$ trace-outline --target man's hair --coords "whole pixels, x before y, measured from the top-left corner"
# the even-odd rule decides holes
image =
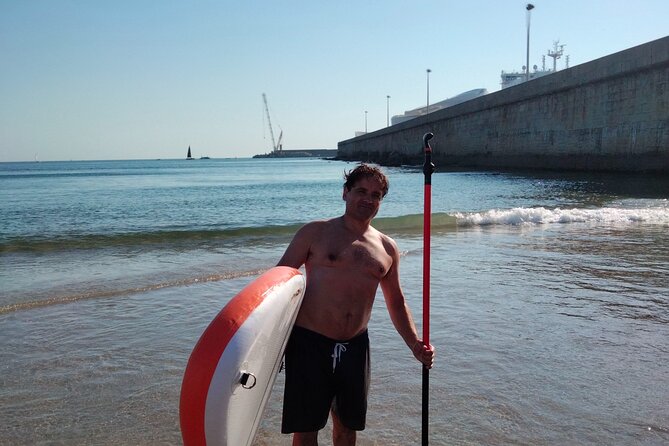
[[[362,163],[355,168],[345,173],[344,172],[345,186],[349,192],[358,181],[364,178],[370,178],[378,181],[382,188],[383,198],[387,194],[389,186],[389,181],[385,174],[377,167]]]

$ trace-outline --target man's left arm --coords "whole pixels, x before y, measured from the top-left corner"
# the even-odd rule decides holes
[[[431,345],[426,345],[418,336],[414,322],[399,281],[399,252],[395,243],[393,241],[389,250],[393,261],[391,268],[381,281],[381,286],[388,311],[394,326],[412,352],[414,357],[429,368],[432,368],[434,357],[434,347]]]

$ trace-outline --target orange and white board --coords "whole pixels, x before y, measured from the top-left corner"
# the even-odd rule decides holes
[[[194,348],[187,365],[182,383],[180,401],[180,421],[183,441],[186,446],[197,445],[222,446],[248,446],[252,444],[273,385],[277,377],[286,345],[304,295],[306,285],[304,276],[297,269],[286,267],[274,267],[260,276],[229,301],[205,330]]]

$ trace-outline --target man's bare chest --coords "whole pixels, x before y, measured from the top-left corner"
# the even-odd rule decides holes
[[[316,248],[313,253],[312,261],[324,266],[346,269],[354,269],[364,274],[369,274],[379,278],[385,276],[392,263],[392,259],[386,252],[381,243],[376,243],[368,241],[355,240],[347,243],[324,243]]]

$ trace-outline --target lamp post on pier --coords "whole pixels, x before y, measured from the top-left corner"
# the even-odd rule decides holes
[[[367,124],[367,115],[368,111],[363,112],[365,113],[365,135],[368,131]]]
[[[387,100],[387,128],[389,125],[389,103],[390,95],[388,95],[386,96]]]
[[[527,82],[529,79],[529,59],[530,37],[530,28],[531,10],[534,9],[534,5],[529,2],[526,6],[526,12],[527,34],[526,55],[525,78]]]
[[[429,112],[429,82],[430,74],[432,70],[428,68],[426,71],[427,81],[427,99],[426,112],[426,116]]]

